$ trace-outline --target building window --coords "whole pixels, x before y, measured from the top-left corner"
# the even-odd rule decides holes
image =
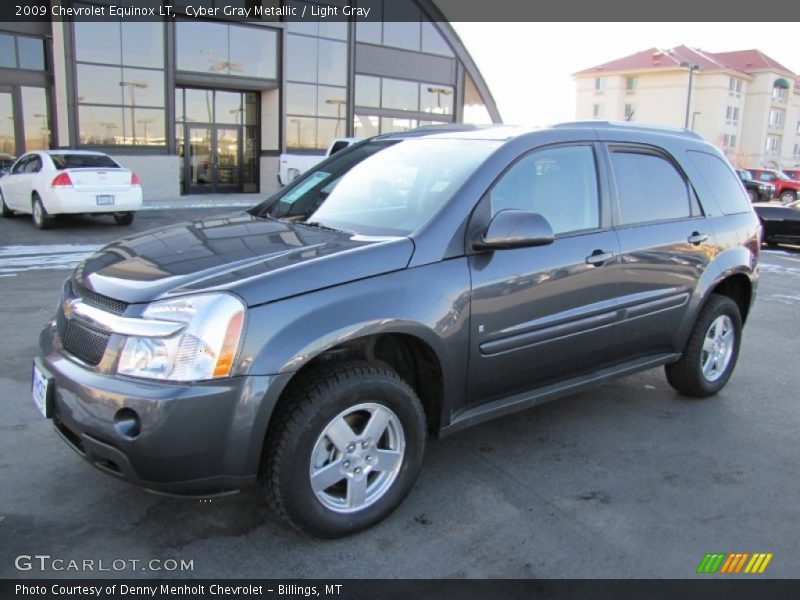
[[[780,127],[783,125],[784,117],[784,111],[776,109],[771,109],[769,115],[769,126],[774,127]]]
[[[626,77],[626,91],[635,91],[637,87],[638,83],[638,77],[634,76]]]
[[[796,133],[799,134],[800,134],[800,121],[798,121],[796,129]]]
[[[597,77],[596,79],[595,77],[595,90],[596,92],[600,92],[604,91],[605,87],[605,79],[601,77]]]
[[[601,104],[594,104],[593,107],[593,117],[596,118],[602,118],[604,113],[604,106]]]
[[[46,57],[44,39],[7,34],[3,33],[0,37],[0,68],[22,69],[42,71],[46,69]]]
[[[733,114],[732,119],[734,123],[737,123],[739,119],[739,107],[734,107],[733,110]]]
[[[740,79],[734,77],[730,77],[729,82],[729,91],[732,92],[741,93],[743,89],[743,81]]]
[[[767,136],[765,148],[767,152],[777,152],[780,146],[780,136]]]
[[[635,113],[635,109],[633,105],[631,104],[625,104],[624,111],[624,117],[626,121],[632,121],[634,117]]]
[[[453,115],[454,101],[454,88],[448,85],[378,77],[362,75],[356,75],[355,104],[358,107],[379,108],[400,111],[429,113],[435,115],[447,116],[449,121]]]
[[[796,158],[799,157],[800,157],[800,144],[795,144],[794,147],[794,151],[793,153]]]
[[[178,71],[206,73],[221,75],[275,79],[277,75],[277,34],[274,30],[263,27],[247,26],[200,21],[178,21],[176,25],[176,62]]]
[[[346,23],[302,22],[288,22],[287,26],[286,47],[286,136],[286,147],[292,149],[325,150],[334,138],[346,136],[347,86],[347,70],[348,60],[347,39],[348,31]],[[300,11],[303,3],[294,1]]]
[[[726,111],[726,120],[730,121],[732,118],[732,108],[731,106],[727,106]]]
[[[398,12],[397,3],[393,3],[389,0],[359,0],[359,7],[370,7],[370,22],[358,22],[356,28],[356,38],[358,42],[375,44],[448,57],[454,57],[454,53],[435,23],[423,19],[421,12],[417,11],[415,15],[409,13],[408,3],[402,3],[403,8]]]
[[[772,89],[772,97],[774,101],[781,102],[785,102],[787,98],[788,94],[788,89],[777,82]]]
[[[116,21],[111,23],[74,21],[76,59],[79,145],[135,145],[166,146],[164,51],[164,27],[162,23]]]
[[[363,114],[357,113],[354,117],[353,123],[354,135],[357,137],[369,137],[383,133],[398,132],[407,131],[418,127],[440,125],[447,123],[444,121],[412,118],[403,116],[382,117],[375,115]]]
[[[737,79],[736,82],[736,91],[737,93],[741,93],[743,90],[743,82],[741,79]]]

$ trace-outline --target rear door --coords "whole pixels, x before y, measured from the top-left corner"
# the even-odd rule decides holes
[[[486,219],[503,209],[518,209],[536,212],[548,219],[556,235],[555,242],[547,246],[498,250],[472,254],[469,258],[472,282],[470,357],[468,402],[473,405],[499,399],[594,369],[604,362],[604,350],[609,341],[606,326],[614,317],[619,247],[615,233],[607,226],[607,196],[598,176],[595,145],[581,143],[541,148],[522,156],[505,171],[482,200],[472,219]],[[471,229],[484,230],[480,223]]]
[[[23,193],[22,189],[24,185],[25,173],[26,166],[32,159],[32,155],[25,155],[16,161],[9,174],[0,181],[5,199],[6,204],[12,209],[30,211],[30,204],[24,207],[21,205]]]
[[[702,213],[694,191],[685,175],[672,157],[652,147],[629,144],[607,145],[608,156],[615,192],[614,221],[621,249],[619,301],[620,319],[610,332],[609,354],[621,361],[647,355],[676,350],[674,338],[688,307],[690,296],[715,253],[712,227]]]

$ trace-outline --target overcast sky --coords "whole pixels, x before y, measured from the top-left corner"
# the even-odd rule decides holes
[[[797,23],[464,23],[454,23],[455,28],[488,83],[505,123],[541,126],[575,119],[575,85],[571,73],[652,47],[670,48],[682,44],[713,52],[757,48],[795,72],[800,72],[800,34]]]

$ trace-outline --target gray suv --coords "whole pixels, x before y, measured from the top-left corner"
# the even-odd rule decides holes
[[[532,132],[502,127],[469,131],[415,132],[368,139],[332,156],[254,209],[154,230],[113,242],[82,263],[67,281],[54,319],[42,331],[33,373],[33,398],[67,443],[92,464],[112,476],[161,493],[199,496],[224,495],[257,484],[277,513],[299,529],[324,537],[344,536],[380,521],[402,501],[418,476],[428,434],[440,436],[629,374],[664,365],[669,383],[682,394],[703,398],[722,389],[732,374],[756,289],[760,226],[740,181],[719,151],[690,132],[595,122],[566,124]]]

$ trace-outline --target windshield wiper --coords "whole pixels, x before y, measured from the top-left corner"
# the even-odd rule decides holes
[[[298,221],[297,224],[305,225],[321,229],[330,231],[341,232],[353,235],[356,235],[356,233],[352,231],[336,228],[325,225],[320,222],[316,221]]]

